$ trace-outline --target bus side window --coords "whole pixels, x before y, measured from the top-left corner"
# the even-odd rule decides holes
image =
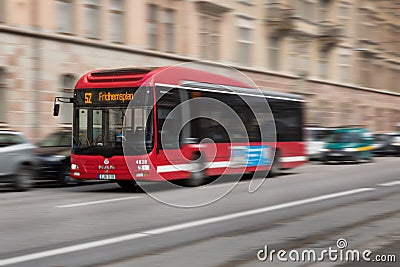
[[[286,142],[294,141],[299,140],[303,140],[302,126],[302,121],[301,119],[302,115],[300,105],[299,103],[290,103],[290,106],[286,103],[278,101],[270,102],[270,107],[274,114],[275,123],[276,127],[277,141]]]
[[[157,90],[158,94],[157,109],[158,118],[157,122],[159,138],[158,139],[158,145],[160,149],[175,149],[179,148],[179,137],[180,131],[182,127],[183,115],[182,109],[174,109],[184,101],[184,95],[183,90],[158,87]]]

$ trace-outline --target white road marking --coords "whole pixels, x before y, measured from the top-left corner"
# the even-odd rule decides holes
[[[121,242],[135,239],[147,236],[150,234],[134,233],[136,234],[132,234],[103,240],[96,241],[75,245],[65,247],[57,249],[35,253],[30,254],[7,259],[0,260],[0,266],[5,266],[10,264],[14,264],[47,257],[69,253],[87,249],[102,246]]]
[[[136,199],[141,197],[138,196],[133,196],[129,197],[117,198],[101,200],[88,202],[78,203],[56,206],[58,208],[65,208],[78,207],[92,205],[107,203],[112,202],[127,200],[132,199]]]
[[[378,184],[378,186],[388,187],[391,186],[400,185],[400,180],[396,180],[394,181],[393,181],[385,183]]]
[[[330,168],[326,168],[326,170],[331,171],[338,171],[345,170],[357,167],[358,165],[355,163],[351,163],[349,164],[340,164],[333,166],[328,167]],[[367,165],[368,164],[363,164],[363,166]]]
[[[139,233],[135,233],[96,241],[79,244],[30,254],[8,258],[0,260],[0,266],[19,263],[34,260],[83,250],[132,240],[139,239],[144,237],[166,233],[205,225],[234,219],[268,212],[315,202],[361,193],[376,190],[373,188],[359,188],[356,189],[319,196],[291,202],[245,211],[205,219],[158,228],[153,229]]]
[[[208,189],[213,188],[224,187],[228,186],[231,187],[236,186],[236,183],[223,183],[219,184],[213,184],[205,185],[198,188],[201,189]]]
[[[204,219],[196,221],[169,226],[156,229],[144,232],[152,235],[165,233],[204,225],[212,223],[215,223],[234,219],[273,211],[282,209],[301,205],[320,201],[358,193],[370,191],[375,190],[374,188],[360,188],[356,189],[347,191],[324,195],[316,197],[285,203],[262,208],[245,211],[231,214]]]

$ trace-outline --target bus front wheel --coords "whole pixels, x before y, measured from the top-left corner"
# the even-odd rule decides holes
[[[139,186],[137,185],[136,181],[130,180],[121,180],[116,183],[125,191],[135,191],[137,190]]]

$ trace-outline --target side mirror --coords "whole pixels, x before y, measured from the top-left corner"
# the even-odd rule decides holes
[[[59,115],[60,105],[59,103],[54,103],[53,114],[53,116],[58,116]]]

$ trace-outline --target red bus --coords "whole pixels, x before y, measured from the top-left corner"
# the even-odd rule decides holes
[[[154,181],[184,179],[190,185],[195,186],[204,184],[206,178],[218,176],[222,174],[265,172],[269,170],[271,175],[277,174],[280,169],[292,168],[302,164],[306,161],[303,139],[303,98],[297,95],[256,90],[248,85],[231,78],[215,74],[183,67],[174,67],[173,71],[167,71],[168,67],[160,68],[131,68],[94,71],[86,74],[78,81],[74,90],[73,107],[74,112],[73,131],[73,144],[71,154],[71,177],[75,179],[95,179],[115,181],[122,187],[128,189],[134,187],[137,180]]]

